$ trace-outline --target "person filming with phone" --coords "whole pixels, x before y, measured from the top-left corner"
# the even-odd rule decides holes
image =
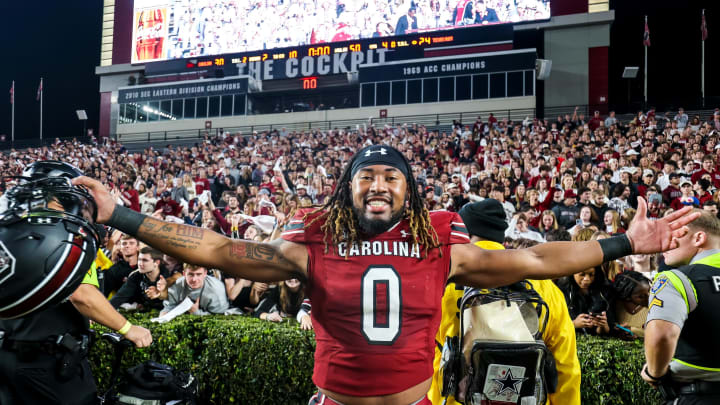
[[[557,283],[565,296],[569,312],[577,333],[596,335],[608,335],[611,331],[610,325],[616,325],[614,309],[615,307],[612,298],[611,287],[600,268],[593,267],[562,279]]]

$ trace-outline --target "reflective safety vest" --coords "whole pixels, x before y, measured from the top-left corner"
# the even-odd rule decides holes
[[[688,279],[683,279],[672,271],[660,273],[666,275],[675,288],[683,296],[688,312],[688,317],[682,329],[673,360],[683,365],[700,370],[720,372],[720,351],[718,344],[720,336],[720,250],[713,253],[676,270],[685,275]]]

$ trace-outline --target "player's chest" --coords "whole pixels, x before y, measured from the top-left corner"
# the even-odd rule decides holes
[[[318,260],[314,261],[312,270],[314,286],[321,288],[328,304],[338,309],[345,308],[348,314],[368,305],[389,305],[396,302],[408,311],[423,310],[433,306],[442,294],[446,282],[447,262],[436,253],[430,254],[427,258],[423,258],[423,252],[418,248],[395,245],[391,242],[365,242],[365,253],[371,253],[363,256],[363,246],[351,247],[344,253],[342,246],[338,251],[343,255],[327,255]]]

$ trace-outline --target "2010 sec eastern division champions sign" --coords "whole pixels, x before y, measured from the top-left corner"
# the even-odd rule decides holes
[[[248,86],[248,78],[240,78],[238,79],[212,80],[190,81],[169,85],[159,85],[139,86],[120,89],[118,93],[118,103],[128,103],[164,99],[162,100],[213,96],[235,94],[243,94],[247,92]]]

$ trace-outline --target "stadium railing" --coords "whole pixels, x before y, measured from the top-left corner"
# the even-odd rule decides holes
[[[8,140],[4,141],[0,141],[0,150],[4,151],[8,151],[12,149],[20,150],[30,148],[35,148],[45,146],[49,147],[55,144],[56,140],[63,142],[68,142],[76,141],[83,144],[90,144],[92,141],[92,137],[54,137],[39,139],[20,139],[13,141]]]
[[[485,123],[491,113],[499,120],[507,119],[519,121],[536,116],[536,109],[526,109],[510,110],[506,109],[455,113],[397,116],[382,118],[359,119],[289,123],[274,125],[236,126],[232,127],[214,128],[210,130],[205,129],[133,133],[118,135],[117,139],[121,144],[162,142],[201,139],[206,135],[214,136],[224,132],[233,134],[240,133],[247,135],[257,132],[279,130],[296,131],[328,130],[333,129],[349,129],[367,128],[373,125],[376,129],[380,129],[387,125],[392,126],[417,124],[426,126],[429,130],[449,130],[455,121],[471,126],[480,115]]]

